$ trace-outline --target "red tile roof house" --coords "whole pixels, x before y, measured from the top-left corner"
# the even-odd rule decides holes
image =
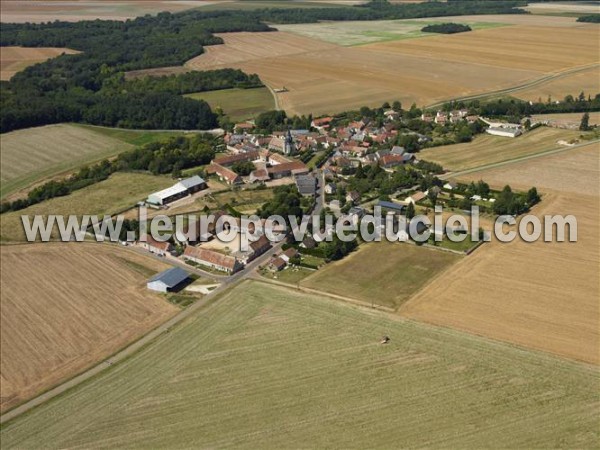
[[[230,185],[239,184],[243,182],[242,178],[235,172],[214,162],[208,166],[206,170],[208,174],[216,174],[220,180],[225,182]]]
[[[286,262],[281,258],[279,257],[275,257],[277,258],[273,258],[269,264],[269,269],[276,272],[279,271],[283,270],[286,266]]]
[[[185,249],[183,256],[184,259],[192,261],[198,264],[231,274],[235,273],[243,268],[243,266],[235,257],[222,254],[211,250],[190,246]]]
[[[391,154],[382,157],[379,162],[382,168],[391,168],[400,165],[404,164],[404,159],[402,155],[391,155]]]
[[[290,259],[297,257],[299,253],[298,252],[295,248],[291,247],[284,251],[279,257],[287,263],[289,263]]]
[[[250,257],[247,261],[251,261],[263,254],[271,248],[271,243],[265,235],[261,235],[258,240],[249,244],[250,248],[250,253],[251,253]]]
[[[140,245],[145,249],[153,253],[161,256],[165,256],[173,251],[173,246],[168,242],[160,242],[155,240],[150,236],[146,236],[146,242],[141,242],[140,240]]]

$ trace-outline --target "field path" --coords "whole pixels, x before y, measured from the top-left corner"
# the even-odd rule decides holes
[[[464,175],[495,168],[501,167],[507,165],[516,163],[547,156],[554,154],[570,151],[580,148],[600,143],[600,140],[594,140],[592,141],[572,146],[563,146],[531,155],[524,156],[508,160],[490,164],[488,164],[465,170],[453,172],[449,172],[438,177],[441,179],[448,179],[458,177]]]
[[[425,108],[435,108],[441,106],[449,100],[458,101],[469,101],[494,96],[510,94],[531,88],[543,84],[573,75],[574,74],[587,71],[593,68],[600,67],[599,62],[585,65],[572,68],[542,76],[542,77],[530,80],[520,85],[484,93],[449,99],[444,101],[429,105]]]

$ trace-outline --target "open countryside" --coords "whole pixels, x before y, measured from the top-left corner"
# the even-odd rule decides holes
[[[454,2],[418,0],[115,0],[40,1],[2,0],[2,107],[0,111],[0,442],[3,449],[78,448],[453,449],[593,449],[600,441],[600,9],[588,2],[521,2],[527,13],[512,0]],[[90,226],[82,242],[60,242],[56,225],[49,242],[26,242],[22,219],[71,215],[124,217],[117,242],[97,242]],[[481,242],[499,215],[521,221],[530,216],[573,215],[577,220],[577,242]],[[312,226],[277,243],[268,237],[281,231],[280,215],[292,222],[314,216],[356,224],[379,209],[394,221],[393,232],[401,242],[367,242],[366,235],[347,242],[325,226],[326,240]],[[409,235],[404,218],[461,215],[471,228],[471,207],[480,207],[477,238],[452,243],[448,235],[466,232],[456,222],[445,229],[433,224],[426,244]],[[137,207],[146,206],[149,218],[192,214],[225,220],[225,231],[183,217],[183,234],[145,236]],[[241,217],[256,214],[261,220],[249,225]],[[57,57],[63,49],[77,49],[78,55]],[[248,233],[260,238],[242,246]]]
[[[596,399],[588,394],[598,386],[598,370],[449,330],[439,329],[348,306],[332,300],[253,282],[238,287],[123,363],[1,429],[0,434],[5,448],[33,448],[50,441],[57,447],[189,447],[193,446],[262,448],[299,447],[309,442],[314,447],[407,447],[420,446],[480,448],[491,442],[503,447],[584,447],[596,445],[595,416],[599,411]],[[377,340],[383,334],[390,335],[391,342],[383,347]],[[455,432],[466,423],[471,424],[469,433]]]
[[[42,178],[54,176],[76,168],[81,165],[106,158],[132,148],[130,144],[85,127],[67,124],[59,124],[5,133],[0,136],[0,144],[2,148],[0,177],[2,182],[1,192],[3,197],[19,189],[26,187]]]
[[[381,104],[392,96],[407,104],[431,104],[456,96],[507,89],[513,86],[521,86],[547,75],[578,67],[597,63],[596,31],[592,24],[579,24],[572,18],[559,18],[557,26],[540,26],[537,17],[531,17],[532,25],[526,25],[529,18],[521,19],[522,24],[496,28],[482,29],[460,35],[427,37],[422,39],[396,40],[353,47],[339,47],[315,38],[304,37],[287,32],[267,33],[230,33],[221,35],[226,44],[208,47],[207,52],[186,63],[187,67],[197,70],[224,67],[235,67],[251,73],[258,73],[262,80],[275,89],[286,88],[288,92],[278,93],[279,102],[288,112],[322,114],[331,113],[361,106]],[[433,64],[436,68],[434,77],[427,77]],[[341,28],[351,30],[351,25],[336,25]],[[588,83],[595,83],[594,79],[588,74]],[[285,31],[296,25],[280,27]]]
[[[158,271],[167,266],[148,257],[141,256],[122,248],[93,244],[2,245],[0,252],[2,271],[2,294],[1,325],[2,357],[1,410],[4,411],[72,376],[105,358],[174,315],[178,309],[158,296],[148,292],[144,286],[148,272]]]
[[[165,188],[173,184],[172,178],[165,176],[155,176],[147,174],[115,173],[107,179],[96,184],[77,191],[70,195],[56,198],[26,208],[21,211],[5,213],[0,218],[0,241],[25,241],[26,239],[21,220],[21,215],[27,215],[31,217],[38,215],[47,216],[51,214],[80,216],[86,214],[102,216],[106,214],[112,215],[130,208],[137,202],[143,200],[149,192]]]
[[[534,184],[546,195],[542,205],[533,212],[540,217],[545,214],[574,214],[578,222],[578,243],[528,243],[518,240],[508,244],[492,242],[452,267],[415,296],[399,311],[402,315],[431,323],[460,329],[595,364],[600,363],[600,312],[598,303],[600,280],[595,262],[599,257],[599,198],[600,174],[598,164],[598,144],[592,144],[586,147],[467,175],[465,181],[485,179],[499,187],[508,183],[516,187]]]
[[[8,80],[18,72],[29,66],[63,54],[74,54],[78,52],[65,48],[37,48],[15,47],[3,47],[0,57],[0,80]]]
[[[490,135],[477,136],[472,142],[431,148],[424,150],[421,154],[423,159],[435,162],[452,171],[458,171],[500,162],[559,148],[566,148],[566,144],[573,140],[579,142],[582,134],[580,131],[565,130],[553,128],[542,127],[532,131],[517,139],[513,139]],[[583,114],[577,114],[579,122]]]

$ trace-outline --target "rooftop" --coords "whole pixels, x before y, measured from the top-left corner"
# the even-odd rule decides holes
[[[148,282],[152,282],[159,281],[165,284],[167,287],[172,288],[184,281],[189,277],[188,273],[184,270],[178,267],[174,267],[158,274],[151,278]]]

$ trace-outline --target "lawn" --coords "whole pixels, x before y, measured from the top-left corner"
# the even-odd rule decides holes
[[[300,282],[302,286],[326,292],[396,309],[421,287],[439,273],[461,258],[457,255],[402,243],[392,243],[384,241],[361,245],[358,250],[340,261],[332,263]]]
[[[2,427],[0,434],[3,448],[249,448],[490,448],[581,448],[598,446],[598,369],[446,329],[436,328],[353,307],[338,302],[256,282],[246,282],[199,311],[129,359]],[[384,334],[392,338],[386,346],[378,343]]]
[[[509,138],[485,134],[476,137],[472,142],[431,148],[420,152],[420,158],[429,161],[439,163],[445,168],[453,171],[464,170],[495,163],[543,152],[561,147],[556,141],[577,139],[583,134],[579,131],[540,127],[519,137]]]
[[[277,272],[273,272],[269,270],[265,269],[261,272],[261,275],[266,278],[289,284],[297,285],[299,282],[315,272],[314,270],[309,269],[301,267],[296,267],[292,268],[288,266],[284,270]]]
[[[240,121],[253,118],[261,113],[275,108],[274,99],[268,88],[262,87],[263,88],[245,89],[228,89],[196,93],[185,95],[187,97],[204,100],[210,105],[212,109],[221,108],[226,115],[233,121]]]
[[[6,213],[0,216],[0,239],[4,241],[16,240],[20,241],[25,239],[22,228],[21,215],[42,215],[46,216],[50,214],[61,215],[67,215],[74,214],[80,216],[84,214],[93,214],[97,215],[112,214],[125,210],[128,206],[132,206],[137,202],[144,199],[152,192],[168,187],[175,183],[170,176],[157,176],[135,173],[115,173],[108,179],[72,193],[63,197],[57,197],[29,207],[19,211]]]

